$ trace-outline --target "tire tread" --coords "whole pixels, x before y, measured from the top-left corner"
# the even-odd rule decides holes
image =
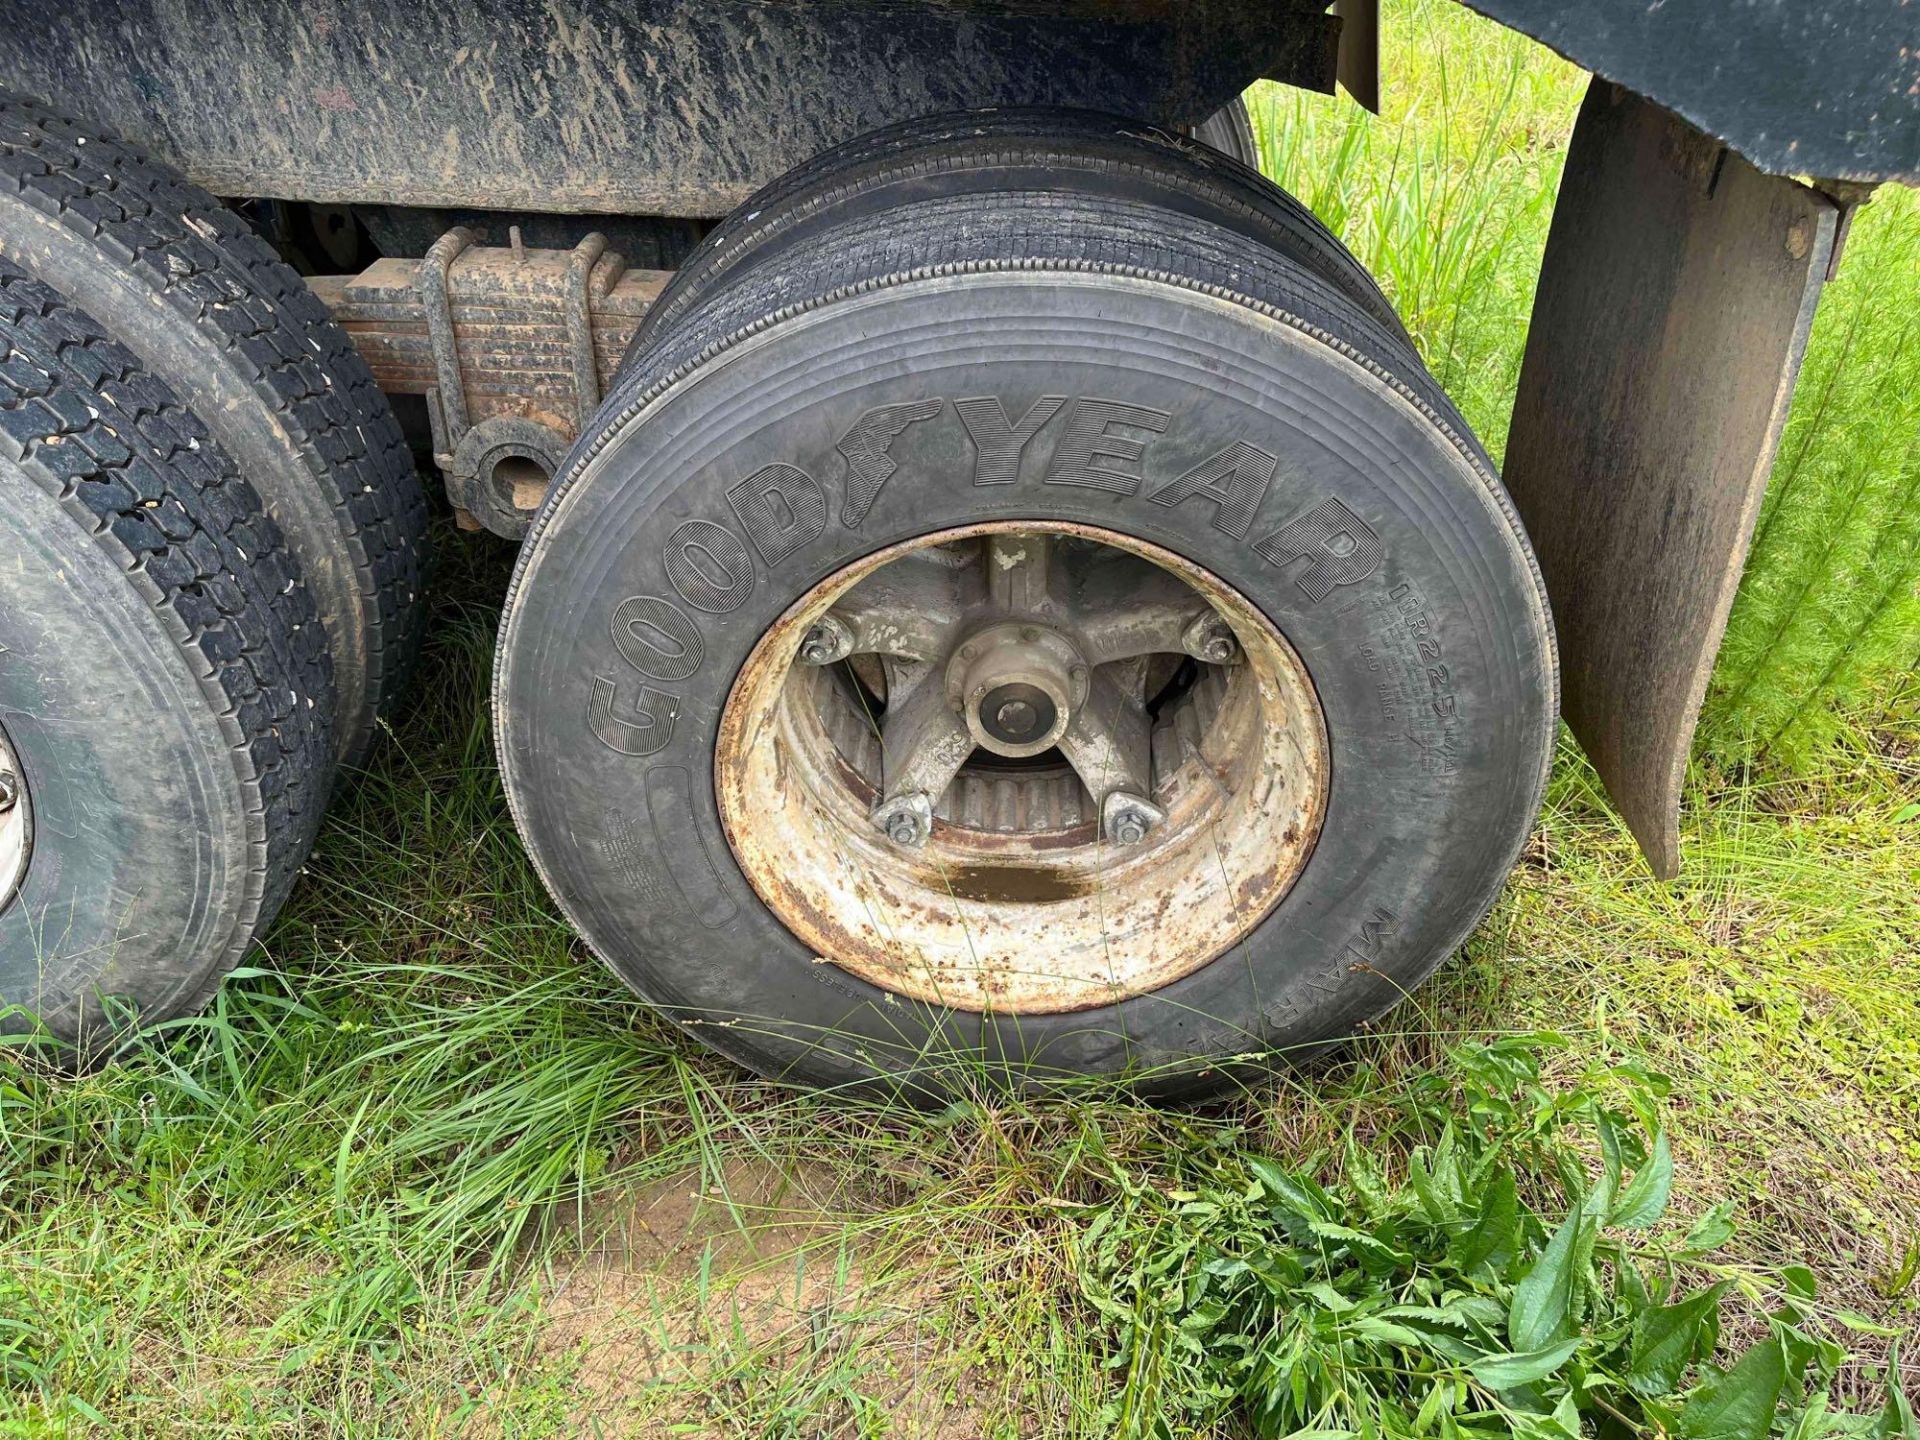
[[[351,762],[365,753],[379,715],[388,710],[419,650],[427,507],[405,439],[369,368],[305,282],[240,217],[213,196],[135,150],[35,102],[0,92],[0,196],[12,195],[99,249],[103,259],[138,276],[167,310],[219,344],[229,367],[272,413],[303,454],[313,483],[326,498],[350,559],[365,621],[365,699],[357,714],[340,716],[339,751]]]
[[[92,320],[49,288],[0,260],[0,453],[49,494],[115,563],[131,587],[164,620],[191,666],[230,750],[245,800],[252,863],[245,912],[234,917],[230,942],[203,973],[191,975],[165,1008],[176,1013],[201,1004],[284,902],[313,842],[331,786],[334,697],[330,655],[315,606],[281,533],[252,487],[194,413]]]
[[[1203,202],[1243,233],[1312,270],[1390,333],[1406,339],[1396,313],[1370,274],[1311,210],[1240,159],[1201,141],[1115,116],[1061,109],[1005,109],[916,119],[856,138],[803,163],[765,186],[716,228],[677,272],[637,328],[622,368],[679,322],[715,285],[761,261],[761,253],[800,226],[852,209],[880,189],[897,185],[932,187],[942,175],[998,166],[1043,167],[1079,177],[1071,190],[1085,197],[1116,185]],[[1206,223],[1163,212],[1161,228]]]

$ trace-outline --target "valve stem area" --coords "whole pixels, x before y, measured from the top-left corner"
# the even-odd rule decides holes
[[[1327,745],[1317,701],[1299,659],[1258,609],[1202,569],[1129,537],[1085,527],[1035,522],[930,536],[853,564],[796,604],[756,647],[728,700],[716,754],[715,781],[730,842],[763,900],[826,958],[903,994],[971,1008],[1072,1009],[1105,1002],[1178,977],[1222,950],[1270,909],[1306,861],[1324,808]]]

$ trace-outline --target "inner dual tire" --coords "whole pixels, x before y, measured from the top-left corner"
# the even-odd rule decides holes
[[[1309,1052],[1383,1012],[1456,948],[1491,905],[1538,810],[1555,724],[1554,656],[1544,594],[1521,530],[1488,462],[1395,327],[1352,293],[1352,270],[1195,213],[1219,162],[1177,170],[1177,207],[1134,167],[1071,166],[1073,185],[907,192],[883,205],[815,161],[815,181],[743,208],[769,234],[783,234],[781,203],[805,216],[806,238],[730,259],[638,352],[564,468],[521,556],[500,641],[495,713],[508,796],[543,878],[597,953],[641,994],[720,1050],[763,1073],[828,1086],[902,1076],[931,1091],[1096,1074],[1171,1096],[1218,1086],[1237,1059]],[[990,726],[1093,713],[1104,694],[1127,712],[1058,752],[1024,757]],[[959,763],[935,746],[892,745],[896,728],[979,746]],[[942,787],[915,812],[901,771]],[[1238,171],[1213,213],[1246,214]],[[940,127],[948,171],[965,125]],[[1256,215],[1299,208],[1271,190]]]

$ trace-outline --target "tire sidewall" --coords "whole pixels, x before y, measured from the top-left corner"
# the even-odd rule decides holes
[[[248,941],[262,886],[249,804],[206,684],[165,617],[51,496],[0,459],[0,530],[19,548],[20,562],[0,572],[0,711],[33,807],[33,846],[20,891],[0,914],[0,1000],[23,1007],[64,1038],[86,1041],[110,1015],[105,996],[147,1015],[171,1014],[193,1002]],[[25,1028],[25,1016],[0,1017],[0,1032]]]
[[[1327,1041],[1390,1006],[1463,940],[1497,893],[1537,810],[1553,728],[1551,636],[1524,544],[1489,484],[1433,420],[1373,371],[1287,323],[1236,302],[1140,277],[1002,273],[920,279],[818,308],[731,345],[642,407],[584,436],[522,555],[501,640],[495,707],[508,794],[543,877],[596,952],[640,993],[720,1049],[764,1072],[828,1083],[861,1079],[948,1051],[1031,1072],[1150,1072]],[[1066,520],[1124,532],[1207,568],[1267,614],[1301,656],[1321,701],[1333,753],[1326,819],[1314,853],[1287,896],[1235,950],[1161,990],[1114,1005],[1054,1015],[984,1016],[910,1003],[820,961],[767,912],[734,862],[719,822],[711,763],[717,725],[734,677],[758,638],[800,595],[850,562],[903,539],[992,520]],[[976,486],[954,399],[994,395],[1014,422],[1042,395],[1140,406],[1169,417],[1159,433],[1123,425],[1112,433],[1144,443],[1133,490],[1049,483],[1059,417],[1034,439],[1016,484]],[[1380,544],[1376,568],[1315,598],[1303,581],[1314,557],[1276,566],[1254,547],[1333,498]],[[780,553],[746,529],[728,491],[774,465],[794,466],[818,485],[828,512],[817,536]],[[1152,494],[1238,441],[1278,460],[1250,525],[1237,537],[1205,496],[1161,505]],[[703,608],[675,589],[662,557],[695,520],[751,542],[752,587]],[[854,421],[878,407],[938,401],[937,413],[903,428],[886,455],[895,465],[857,525],[844,523],[851,470],[837,446]],[[629,597],[656,597],[686,621],[687,655],[642,675],[614,641],[613,611]]]

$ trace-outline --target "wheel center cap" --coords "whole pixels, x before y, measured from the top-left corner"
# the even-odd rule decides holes
[[[946,682],[949,702],[960,712],[977,745],[1010,759],[1037,755],[1054,745],[1065,731],[1075,708],[1086,699],[1089,671],[1073,642],[1058,630],[1042,624],[1015,621],[997,623],[975,633],[959,646],[948,663]]]
[[[1051,731],[1059,709],[1052,698],[1036,686],[1017,681],[999,686],[985,694],[979,706],[981,727],[993,738],[1014,746],[1029,743],[1036,734]]]

